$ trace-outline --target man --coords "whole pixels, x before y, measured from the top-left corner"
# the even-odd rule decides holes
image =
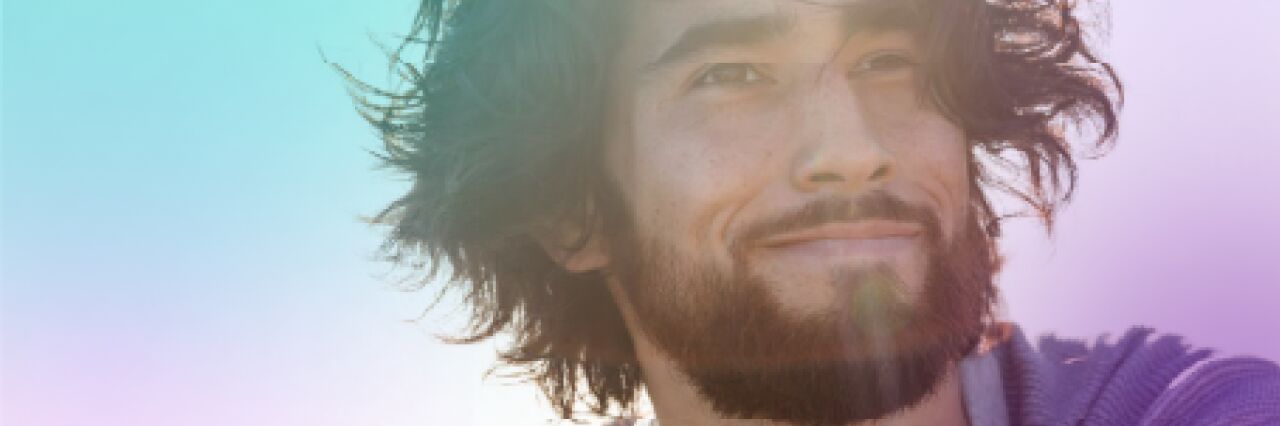
[[[1112,70],[1094,59],[1069,1],[899,0],[424,0],[410,43],[426,46],[419,62],[395,56],[409,84],[403,91],[384,91],[357,83],[364,113],[384,134],[386,163],[412,175],[414,187],[378,217],[393,227],[388,246],[396,259],[426,259],[433,273],[443,267],[474,310],[470,343],[508,330],[516,338],[503,360],[525,367],[563,417],[572,417],[579,403],[599,415],[629,409],[643,389],[662,425],[777,424],[1280,424],[1280,369],[1268,362],[1248,359],[1207,360],[1208,354],[1143,330],[1091,346],[1048,339],[1033,347],[1014,326],[992,319],[1000,215],[991,207],[990,191],[1003,191],[1025,201],[1049,226],[1057,206],[1071,196],[1076,167],[1065,136],[1077,129],[1096,130],[1098,148],[1114,141],[1120,85]]]

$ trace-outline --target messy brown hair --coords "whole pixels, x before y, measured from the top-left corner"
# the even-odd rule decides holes
[[[472,343],[509,331],[514,340],[502,354],[503,364],[523,368],[564,418],[571,417],[576,402],[584,402],[595,414],[631,406],[643,384],[628,333],[599,273],[570,274],[555,263],[532,236],[538,227],[561,220],[595,223],[591,200],[603,196],[607,179],[600,158],[611,55],[623,22],[621,1],[579,0],[423,0],[410,33],[390,57],[401,82],[390,90],[369,85],[347,75],[361,113],[382,135],[381,161],[412,178],[412,188],[375,217],[391,229],[384,249],[393,260],[425,268],[424,286],[443,275],[447,280],[441,291],[459,290],[471,310],[469,328],[455,342]],[[1071,198],[1077,178],[1076,153],[1108,148],[1116,136],[1121,87],[1114,70],[1094,56],[1072,0],[913,0],[919,15],[914,21],[928,51],[927,80],[933,100],[968,136],[974,207],[991,242],[999,235],[1003,215],[993,211],[990,190],[1017,197],[1051,229],[1054,212]],[[1083,129],[1088,136],[1081,147],[1068,145],[1068,134]]]

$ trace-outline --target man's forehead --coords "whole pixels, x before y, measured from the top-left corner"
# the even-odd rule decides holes
[[[629,2],[634,20],[651,26],[660,26],[670,30],[679,30],[705,21],[747,18],[772,15],[784,17],[793,16],[795,9],[801,7],[827,9],[832,13],[838,14],[850,9],[874,3],[888,3],[895,0],[643,0]]]
[[[755,21],[761,30],[780,34],[798,26],[802,27],[809,23],[802,19],[819,19],[830,22],[840,22],[852,30],[872,22],[887,11],[910,9],[912,0],[642,0],[629,2],[630,39],[640,46],[639,56],[655,59],[659,53],[693,30],[718,22]]]
[[[772,14],[785,16],[800,8],[805,8],[828,11],[834,14],[840,14],[865,10],[890,8],[910,4],[913,0],[641,0],[628,2],[632,16],[639,16],[641,21],[670,23],[674,26],[694,24],[702,20],[748,17]]]

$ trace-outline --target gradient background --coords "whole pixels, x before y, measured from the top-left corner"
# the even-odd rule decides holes
[[[392,267],[372,259],[382,233],[359,222],[407,187],[362,151],[378,144],[375,135],[353,112],[339,78],[322,62],[319,51],[373,82],[387,82],[384,61],[368,37],[385,40],[408,29],[413,1],[298,0],[189,2],[150,0],[9,0],[3,4],[3,207],[2,211],[3,347],[3,425],[482,425],[537,424],[550,415],[531,387],[481,377],[494,358],[493,344],[459,347],[440,344],[432,334],[450,330],[460,316],[445,308],[414,322],[430,295],[396,292]],[[1280,118],[1279,37],[1280,3],[1264,0],[1116,2],[1110,46],[1105,50],[1129,86],[1119,147],[1105,160],[1084,162],[1081,191],[1051,242],[1029,220],[1012,227],[1004,243],[1011,262],[1001,279],[1007,314],[1030,332],[1089,337],[1141,323],[1184,335],[1195,344],[1280,360],[1280,144],[1274,130]]]

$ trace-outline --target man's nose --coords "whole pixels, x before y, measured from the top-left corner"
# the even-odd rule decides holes
[[[791,178],[794,186],[803,192],[832,191],[850,193],[865,190],[888,181],[894,172],[893,158],[882,143],[858,97],[847,78],[837,73],[824,72],[815,85],[800,100],[802,126],[800,146],[796,156]]]

